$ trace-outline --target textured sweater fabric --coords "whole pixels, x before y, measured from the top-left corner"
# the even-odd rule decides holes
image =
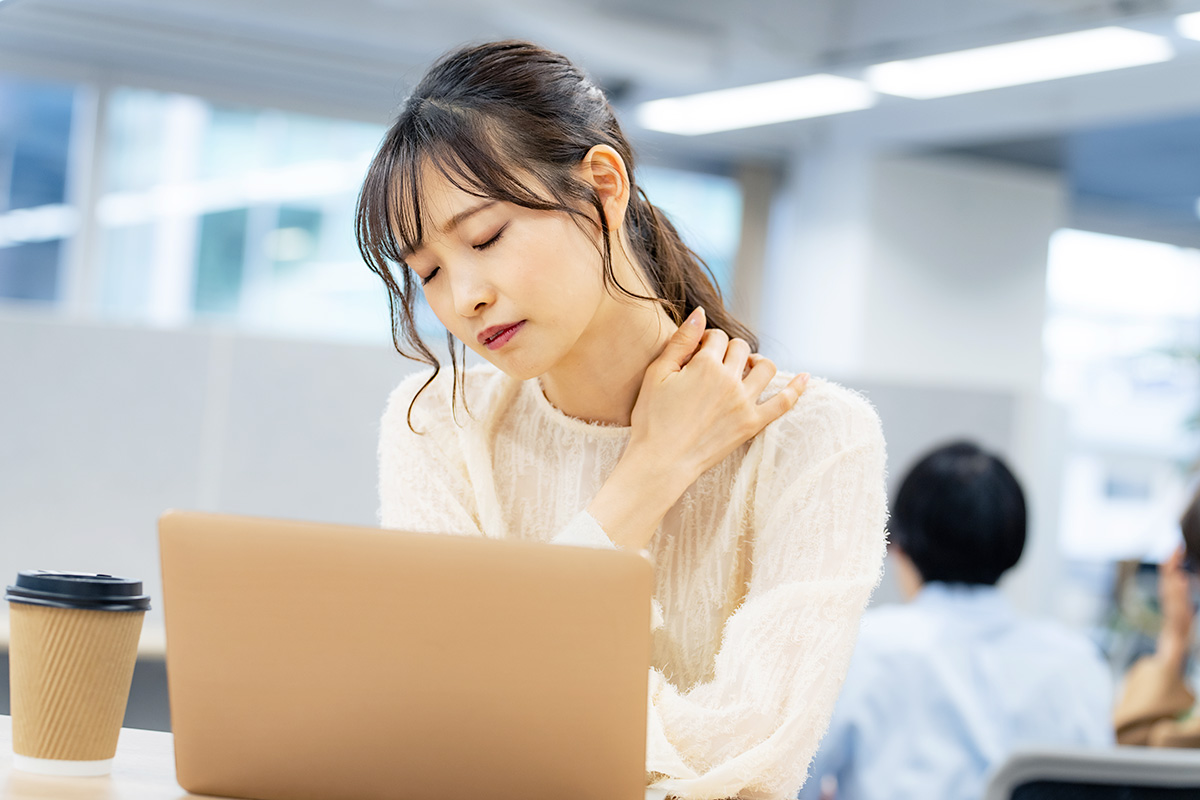
[[[833,383],[813,378],[796,406],[702,475],[669,511],[647,547],[655,564],[654,623],[647,731],[647,783],[688,800],[794,798],[831,716],[854,646],[859,617],[880,576],[885,548],[885,451],[879,420],[867,400]],[[565,415],[547,402],[538,380],[518,381],[487,365],[465,373],[466,408],[452,409],[452,382],[445,370],[416,400],[408,426],[409,405],[429,373],[410,375],[393,391],[383,418],[379,446],[381,525],[411,531],[614,547],[586,507],[615,467],[629,440],[630,428],[588,423]],[[792,376],[779,374],[763,394],[765,399],[780,390]]]

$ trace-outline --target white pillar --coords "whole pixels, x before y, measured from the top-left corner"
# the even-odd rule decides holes
[[[105,82],[95,87],[83,86],[77,88],[73,111],[66,193],[66,202],[78,211],[79,226],[74,235],[64,242],[62,306],[70,316],[82,317],[95,312],[99,304],[100,282],[97,267],[97,255],[100,236],[96,216],[96,207],[103,185],[107,146],[107,114],[111,89]]]
[[[195,279],[195,268],[199,221],[190,196],[193,191],[187,184],[197,178],[196,172],[208,117],[208,105],[196,98],[176,94],[168,99],[164,123],[163,148],[160,165],[160,185],[156,188],[159,219],[156,226],[153,250],[154,268],[151,273],[149,320],[155,325],[172,326],[183,324],[191,318]]]
[[[806,153],[791,164],[772,223],[762,305],[762,350],[785,369],[823,374],[850,374],[857,371],[861,363],[870,235],[869,208],[872,158],[868,152],[833,147]]]
[[[746,164],[738,171],[737,178],[742,191],[743,201],[741,227],[737,251],[734,260],[733,283],[730,306],[737,317],[755,331],[759,330],[761,321],[764,271],[773,201],[777,190],[778,174],[774,169]]]
[[[1011,598],[1024,612],[1052,614],[1060,563],[1057,535],[1058,494],[1063,457],[1062,414],[1044,400],[1041,386],[1047,249],[1050,235],[1065,223],[1065,193],[1059,175],[959,157],[884,157],[846,144],[814,149],[793,165],[775,221],[763,305],[763,349],[786,369],[830,375],[849,383],[914,387],[929,391],[958,388],[994,392],[1012,400],[1011,432],[1006,442],[980,442],[986,447],[999,447],[1025,486],[1030,512],[1030,531],[1022,563],[1004,583]],[[909,464],[892,462],[893,482]]]
[[[873,377],[1019,391],[1040,391],[1048,238],[1064,223],[1064,192],[1057,174],[996,164],[975,159],[944,157],[940,158],[880,158],[874,163],[870,216],[870,269],[866,286],[862,369]]]

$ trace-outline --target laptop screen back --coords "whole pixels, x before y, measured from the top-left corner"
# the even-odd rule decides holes
[[[160,520],[169,689],[179,783],[191,792],[277,800],[308,798],[439,798],[637,800],[643,797],[652,568],[644,559],[627,552],[171,511]]]

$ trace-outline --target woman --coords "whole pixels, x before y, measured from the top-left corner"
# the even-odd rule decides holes
[[[1154,653],[1138,660],[1128,671],[1113,717],[1117,740],[1119,744],[1200,748],[1200,717],[1196,713],[1196,697],[1185,681],[1185,669],[1193,649],[1192,641],[1194,624],[1193,587],[1200,558],[1200,489],[1193,496],[1180,521],[1183,543],[1158,568],[1158,589],[1163,621]]]
[[[357,231],[363,256],[389,288],[396,349],[434,368],[400,383],[382,421],[379,458],[382,525],[414,530],[644,550],[656,565],[655,623],[647,747],[647,781],[677,797],[793,798],[828,720],[852,649],[858,617],[880,574],[884,545],[884,448],[877,416],[863,399],[826,381],[778,375],[772,362],[756,354],[754,336],[728,313],[701,263],[636,186],[633,154],[602,92],[562,56],[519,41],[462,48],[434,64],[406,102],[369,169],[359,201]],[[417,335],[413,314],[418,291],[447,330],[452,364],[447,373]],[[463,372],[466,346],[490,363]]]

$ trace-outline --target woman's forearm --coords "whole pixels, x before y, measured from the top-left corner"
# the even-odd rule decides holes
[[[1156,656],[1165,664],[1182,672],[1189,649],[1189,640],[1165,631],[1160,634],[1157,644]]]
[[[658,463],[655,459],[643,456],[639,451],[631,449],[626,451],[587,509],[614,543],[620,547],[637,551],[645,549],[666,513],[693,481],[678,468]]]

